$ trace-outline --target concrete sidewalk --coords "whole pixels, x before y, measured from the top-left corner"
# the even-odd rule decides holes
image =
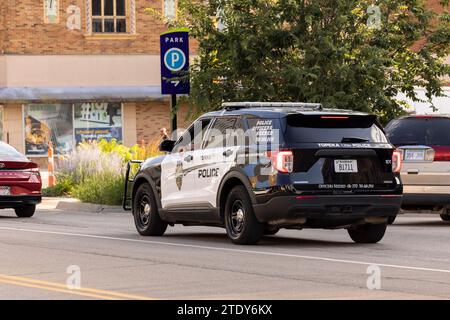
[[[43,210],[59,210],[75,212],[82,212],[99,213],[103,212],[114,213],[127,213],[119,206],[114,206],[102,205],[96,204],[84,203],[77,199],[72,198],[54,197],[44,197],[41,204],[38,205],[38,209]]]

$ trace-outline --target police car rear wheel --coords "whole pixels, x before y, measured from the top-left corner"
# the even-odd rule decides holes
[[[368,224],[364,225],[361,225],[347,230],[352,240],[356,243],[376,243],[380,241],[384,237],[387,226],[387,224]]]
[[[142,184],[138,189],[135,196],[133,212],[135,224],[137,230],[141,235],[146,236],[162,236],[167,228],[167,223],[162,220],[159,215],[156,203],[151,187],[147,184]]]
[[[244,186],[236,186],[231,191],[228,196],[225,206],[225,223],[227,234],[233,243],[245,245],[246,244],[254,244],[259,241],[263,233],[264,226],[255,217],[249,196]]]

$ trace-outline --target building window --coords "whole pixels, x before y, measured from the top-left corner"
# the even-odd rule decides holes
[[[48,143],[52,142],[54,149],[56,155],[62,155],[71,153],[79,143],[97,141],[104,139],[110,141],[114,139],[121,143],[123,134],[122,131],[122,103],[96,103],[87,102],[76,104],[29,104],[24,106],[24,114],[25,152],[28,157],[43,157],[47,156],[48,148]]]
[[[126,0],[91,0],[92,24],[92,33],[127,33],[127,15]]]
[[[70,153],[73,149],[73,122],[72,105],[68,104],[29,104],[24,107],[25,148],[25,152],[27,156],[46,156],[48,152],[48,144],[51,140],[56,154],[59,155]]]
[[[110,141],[114,139],[122,143],[122,107],[121,103],[83,103],[74,105],[74,137],[76,145],[88,141],[96,141],[104,139]]]
[[[176,19],[177,13],[177,0],[163,0],[163,9],[164,17],[170,20],[172,20]]]

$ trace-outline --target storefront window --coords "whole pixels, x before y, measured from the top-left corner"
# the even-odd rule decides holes
[[[77,145],[81,142],[86,141],[100,140],[105,139],[109,141],[114,139],[120,142],[122,141],[122,108],[120,103],[84,103],[75,105],[74,117],[75,141]]]
[[[73,149],[73,118],[72,105],[62,104],[32,104],[24,106],[25,143],[25,152],[27,156],[46,156],[48,152],[48,143],[50,140],[53,144],[55,153],[60,155],[70,153]]]

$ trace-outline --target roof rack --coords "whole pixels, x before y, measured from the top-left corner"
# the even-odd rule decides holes
[[[246,108],[266,108],[270,107],[277,108],[302,108],[316,110],[322,110],[322,105],[318,103],[291,102],[228,102],[222,104],[223,109],[230,110],[236,110]]]

